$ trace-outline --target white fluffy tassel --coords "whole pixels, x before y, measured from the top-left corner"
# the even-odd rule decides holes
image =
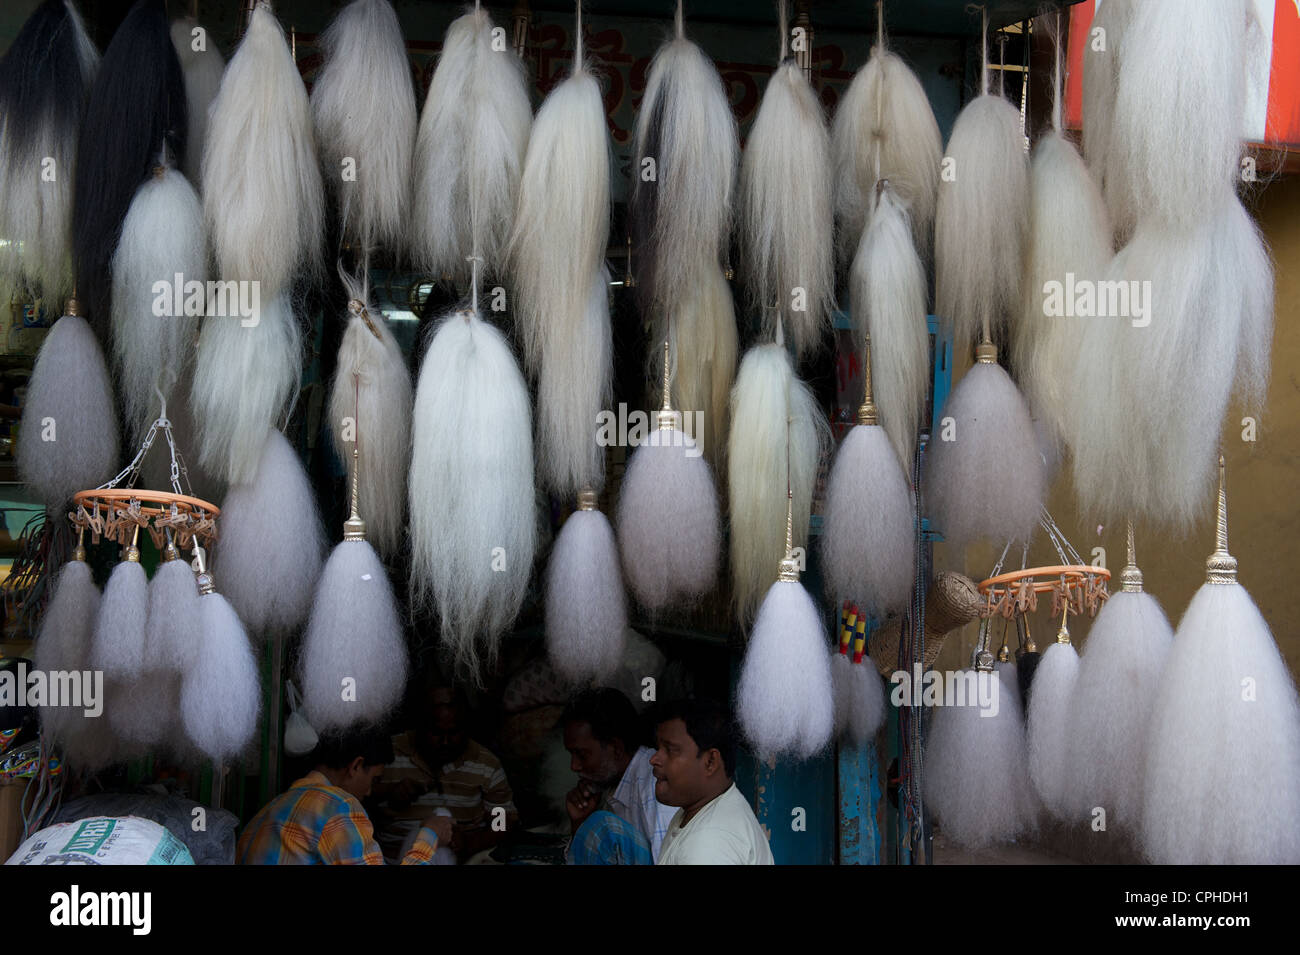
[[[753,347],[743,359],[732,395],[730,432],[727,459],[731,534],[730,547],[734,601],[743,619],[750,620],[776,577],[778,564],[785,552],[787,487],[793,493],[794,539],[806,541],[814,487],[822,453],[830,445],[830,426],[809,387],[797,378],[788,352],[781,343]]]
[[[655,430],[634,450],[621,484],[616,521],[622,564],[628,585],[638,602],[653,614],[678,603],[695,600],[712,589],[717,576],[720,541],[719,503],[711,472],[694,440],[678,429]]]
[[[249,483],[256,471],[267,427],[273,426],[298,386],[301,375],[302,333],[286,294],[263,302],[255,324],[246,325],[239,317],[211,315],[202,322],[196,359],[196,368],[190,393],[190,404],[199,432],[199,460],[206,470],[232,484]]]
[[[936,529],[955,547],[979,538],[1028,540],[1036,526],[1045,491],[1045,465],[1025,401],[1006,372],[998,364],[977,362],[958,383],[943,410],[944,418],[953,418],[953,432],[949,437],[944,426],[932,443],[922,490]]]
[[[858,746],[863,746],[872,740],[887,717],[885,697],[879,674],[869,658],[864,657],[864,662],[854,663],[849,655],[832,650],[831,666],[834,689],[837,735],[845,736]]]
[[[1045,808],[1056,817],[1065,820],[1071,819],[1070,805],[1074,780],[1068,750],[1069,739],[1077,728],[1069,720],[1073,694],[1079,671],[1079,657],[1072,644],[1053,642],[1044,653],[1033,675],[1027,715],[1028,758],[1030,778]]]
[[[1150,719],[1159,681],[1173,638],[1173,630],[1155,598],[1146,593],[1112,593],[1088,631],[1069,715],[1071,734],[1068,746],[1071,794],[1067,809],[1075,819],[1089,818],[1097,806],[1106,810],[1108,827],[1136,833],[1141,817]]]
[[[1018,307],[1028,203],[1028,169],[1018,109],[1001,96],[985,93],[964,106],[953,127],[945,157],[953,162],[953,178],[940,181],[935,228],[937,311],[954,328],[957,343],[974,341],[986,323],[996,331],[1004,317]]]
[[[752,309],[764,315],[764,339],[772,338],[779,315],[798,355],[815,352],[828,328],[834,293],[833,213],[830,139],[820,101],[798,63],[790,58],[780,65],[769,81],[744,150],[740,176],[740,205],[742,257]]]
[[[138,560],[123,559],[114,568],[106,584],[95,623],[90,652],[90,667],[103,671],[106,680],[129,681],[135,679],[143,669],[148,601],[148,579]]]
[[[1127,314],[1088,321],[1076,348],[1069,394],[1090,396],[1090,400],[1073,402],[1065,423],[1073,461],[1073,479],[1085,516],[1106,520],[1137,514],[1184,530],[1196,520],[1213,488],[1213,465],[1221,425],[1235,389],[1250,408],[1263,398],[1268,378],[1273,315],[1273,278],[1268,252],[1251,217],[1234,198],[1215,218],[1190,232],[1173,233],[1157,225],[1141,224],[1128,245],[1113,258],[1107,277],[1131,293]]]
[[[612,396],[613,350],[609,306],[609,274],[603,265],[589,284],[589,296],[579,325],[545,346],[538,382],[538,457],[541,483],[559,495],[571,495],[586,487],[600,488],[604,482],[604,448],[597,440],[599,412],[608,407]]]
[[[29,380],[23,412],[26,425],[20,429],[15,453],[21,481],[35,492],[49,510],[61,510],[75,492],[95,487],[112,477],[118,463],[118,433],[112,386],[95,333],[81,316],[65,315],[57,321],[43,342]]]
[[[1162,864],[1300,864],[1300,707],[1294,682],[1263,617],[1242,585],[1207,583],[1197,592],[1178,626],[1153,708],[1147,756],[1146,793],[1142,832],[1143,848],[1153,861]]]
[[[336,545],[322,573],[304,638],[300,665],[304,710],[309,723],[319,732],[342,730],[357,725],[376,725],[400,703],[406,683],[408,656],[405,638],[394,595],[385,570],[374,549],[364,540],[346,540]]]
[[[263,303],[289,286],[300,269],[310,276],[321,272],[321,238],[324,232],[323,187],[316,154],[308,96],[282,29],[268,3],[254,6],[248,29],[225,72],[219,92],[211,108],[202,169],[204,211],[219,272],[224,280],[260,281]]]
[[[1124,32],[1139,0],[1107,0],[1097,8],[1090,33],[1095,34],[1100,42],[1090,42],[1084,46],[1082,94],[1082,131],[1083,153],[1090,171],[1102,190],[1114,224],[1127,223],[1126,233],[1137,219],[1131,196],[1121,195],[1118,165],[1124,150],[1111,147],[1116,87]]]
[[[323,561],[325,542],[312,487],[296,451],[277,429],[262,430],[262,450],[254,478],[247,484],[232,486],[221,505],[220,536],[215,549],[215,568],[227,599],[251,633],[280,635],[301,625],[307,618]]]
[[[696,415],[702,411],[704,417],[692,435],[714,467],[720,466],[729,435],[729,403],[737,366],[738,342],[734,303],[729,283],[720,267],[701,269],[698,279],[685,289],[669,320],[669,311],[657,311],[651,325],[650,341],[670,340],[672,375],[671,391],[673,407],[682,409],[686,421],[699,421]],[[650,349],[656,357],[651,368],[653,377],[662,378],[662,349]]]
[[[329,417],[335,450],[346,463],[349,485],[355,465],[351,452],[355,443],[360,442],[359,509],[366,519],[367,537],[381,554],[394,555],[401,549],[404,527],[407,476],[411,451],[412,383],[406,360],[380,312],[368,309],[366,316],[351,315],[339,349],[337,365],[329,400]],[[352,288],[353,301],[364,301],[364,291]]]
[[[849,598],[882,619],[886,612],[906,609],[915,576],[915,537],[914,514],[910,484],[899,465],[883,428],[875,425],[855,425],[845,437],[836,456],[827,484],[822,543],[827,592],[833,599]]]
[[[148,670],[183,672],[195,657],[201,637],[199,623],[199,593],[194,572],[186,560],[179,558],[162,561],[149,585],[145,649],[145,665]]]
[[[219,762],[235,757],[249,745],[257,729],[261,703],[261,684],[257,662],[242,624],[229,602],[219,593],[208,593],[199,599],[199,617],[202,630],[196,657],[184,676],[180,696],[180,709],[184,730],[191,743],[209,758]]]
[[[1061,297],[1052,301],[1050,283],[1057,283],[1063,294],[1071,279],[1094,282],[1104,278],[1111,254],[1111,224],[1101,193],[1074,146],[1056,131],[1047,132],[1035,145],[1030,176],[1029,239],[1020,317],[1013,327],[1011,363],[1035,418],[1045,419],[1048,434],[1056,441],[1066,410],[1068,377],[1077,358],[1078,346],[1087,318],[1068,317],[1074,312],[1073,302],[1067,307]]]
[[[184,174],[191,183],[196,185],[201,182],[200,172],[209,121],[209,110],[219,91],[225,67],[224,59],[210,34],[191,17],[180,17],[172,22],[171,31],[172,41],[182,68],[186,93],[188,128]]]
[[[546,637],[549,659],[560,674],[575,684],[590,680],[606,684],[620,666],[626,642],[627,607],[613,530],[602,511],[580,509],[569,515],[552,548],[546,575]]]
[[[593,75],[580,68],[549,95],[536,115],[520,184],[520,196],[509,252],[516,281],[515,309],[529,373],[536,376],[544,363],[557,362],[565,375],[574,372],[575,354],[580,353],[592,300],[592,284],[603,263],[609,231],[609,138],[599,84]]]
[[[943,706],[934,714],[925,751],[925,802],[938,820],[946,839],[972,850],[1012,839],[1035,826],[1027,793],[1032,784],[1028,777],[1023,720],[1014,668],[1003,666],[996,672],[962,671],[958,678],[965,688],[965,704]],[[981,715],[992,711],[996,699],[997,715]],[[991,701],[987,710],[980,701]]]
[[[420,119],[415,158],[415,201],[411,213],[413,253],[422,266],[436,275],[467,281],[471,270],[466,258],[475,251],[485,259],[486,274],[501,275],[503,258],[515,211],[532,118],[523,64],[513,51],[493,49],[493,22],[486,9],[477,9],[458,18],[449,26]]]
[[[208,275],[202,205],[194,189],[178,169],[161,167],[139,187],[126,215],[112,263],[113,281],[111,300],[113,353],[123,396],[124,412],[134,442],[140,441],[158,411],[155,387],[169,395],[192,361],[198,323],[206,305],[206,290],[198,292],[190,304],[185,286],[196,281],[204,290]],[[154,285],[166,282],[166,290],[160,295]]]
[[[97,618],[101,595],[93,580],[89,565],[83,560],[73,558],[60,570],[51,600],[44,613],[35,647],[34,665],[42,672],[84,670],[89,666],[92,636]],[[46,706],[41,709],[42,733],[53,740],[60,742],[80,733],[85,719],[82,708],[64,706]]]
[[[675,39],[661,46],[652,60],[637,118],[634,149],[638,173],[633,184],[632,215],[638,236],[638,278],[652,312],[671,309],[703,271],[722,264],[732,223],[732,204],[740,152],[735,119],[721,78],[712,60],[695,44],[685,38],[679,21]],[[642,173],[647,158],[654,161],[654,177],[648,180]]]
[[[886,178],[909,214],[915,245],[924,257],[928,252],[935,211],[942,147],[941,135],[928,98],[917,76],[898,55],[876,44],[866,64],[857,73],[837,107],[832,132],[835,167],[835,208],[840,227],[841,256],[846,259],[853,255],[872,216],[872,193],[877,179]]]
[[[413,452],[409,480],[412,598],[417,603],[432,603],[440,616],[442,639],[463,672],[477,679],[479,660],[494,663],[501,635],[517,615],[529,581],[536,542],[532,428],[528,390],[504,335],[471,311],[448,314],[437,329],[423,359],[416,394],[413,423]]]
[[[905,472],[911,474],[915,446],[931,375],[929,334],[926,318],[928,287],[926,274],[912,241],[907,212],[894,192],[892,183],[883,191],[853,261],[850,277],[852,313],[854,320],[855,344],[860,355],[869,335],[874,357],[872,373],[873,396],[880,409],[883,423]]]
[[[326,180],[336,192],[344,235],[359,240],[364,249],[380,246],[399,256],[406,250],[406,220],[411,204],[412,159],[416,134],[416,103],[408,57],[400,23],[389,0],[353,0],[337,15],[319,40],[324,62],[314,81],[311,98],[316,137]],[[355,166],[355,176],[344,175],[349,161]]]
[[[1106,146],[1115,155],[1111,167],[1122,180],[1119,184],[1120,206],[1112,209],[1121,228],[1131,226],[1131,217],[1156,219],[1173,229],[1193,228],[1224,206],[1238,177],[1247,82],[1245,64],[1252,61],[1254,4],[1245,0],[1226,0],[1189,4],[1173,0],[1146,0],[1135,4],[1122,29],[1122,42],[1113,55],[1118,55],[1113,116]]]
[[[749,640],[737,689],[737,712],[744,735],[762,761],[787,756],[804,759],[815,755],[829,744],[835,727],[835,695],[822,612],[799,581],[782,580],[774,583],[761,603]]]

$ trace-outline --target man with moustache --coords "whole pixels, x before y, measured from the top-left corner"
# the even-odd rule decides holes
[[[578,785],[567,795],[566,806],[574,835],[566,859],[571,864],[653,864],[675,809],[659,803],[655,797],[655,780],[649,763],[653,750],[640,744],[639,722],[634,707],[623,693],[611,687],[585,690],[570,701],[560,719],[566,748],[571,756],[571,768],[579,777]]]

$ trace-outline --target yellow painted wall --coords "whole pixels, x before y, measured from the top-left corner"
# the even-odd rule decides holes
[[[1239,561],[1239,579],[1257,602],[1293,673],[1300,682],[1300,503],[1296,500],[1300,489],[1300,175],[1270,182],[1256,197],[1254,209],[1274,257],[1276,297],[1271,379],[1265,409],[1232,408],[1223,431],[1229,506],[1229,549]],[[1179,539],[1162,530],[1136,526],[1137,554],[1146,589],[1158,599],[1175,626],[1197,588],[1204,582],[1204,559],[1213,549],[1214,499],[1206,500],[1204,518],[1187,537]],[[1105,547],[1107,566],[1117,575],[1124,562],[1124,526],[1081,527],[1077,518],[1073,491],[1067,473],[1057,478],[1047,504],[1058,524],[1083,557],[1090,560],[1093,547]],[[936,568],[960,570],[977,581],[988,575],[1000,552],[986,545],[968,547],[964,556],[939,543],[935,552]],[[966,667],[978,635],[974,624],[949,637],[936,664],[941,669]],[[1055,637],[1056,623],[1048,620],[1049,600],[1043,600],[1030,626],[1040,651]],[[1029,557],[1030,565],[1057,564],[1055,553],[1045,540],[1036,540]],[[1241,418],[1248,413],[1260,421],[1255,443],[1242,442]],[[1074,640],[1086,634],[1088,620],[1071,623]],[[1008,554],[1006,570],[1019,567],[1020,553]],[[996,621],[993,643],[998,644],[1002,626]],[[1014,626],[1008,632],[1008,642],[1015,648]]]

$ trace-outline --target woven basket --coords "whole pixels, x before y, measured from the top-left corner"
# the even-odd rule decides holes
[[[926,670],[931,669],[941,649],[946,635],[968,623],[979,615],[983,602],[973,581],[958,572],[943,572],[934,577],[925,599],[925,643],[923,666]],[[899,649],[902,636],[902,617],[888,621],[870,640],[869,654],[882,676],[887,677],[898,669]]]

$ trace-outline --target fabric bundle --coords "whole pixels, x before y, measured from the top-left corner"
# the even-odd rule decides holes
[[[469,255],[481,256],[486,275],[499,276],[504,270],[504,252],[512,226],[532,120],[524,67],[511,48],[498,49],[493,40],[494,24],[486,9],[476,8],[451,23],[429,88],[419,123],[414,164],[414,203],[410,212],[412,253],[418,264],[435,275],[462,282],[470,279]]]

